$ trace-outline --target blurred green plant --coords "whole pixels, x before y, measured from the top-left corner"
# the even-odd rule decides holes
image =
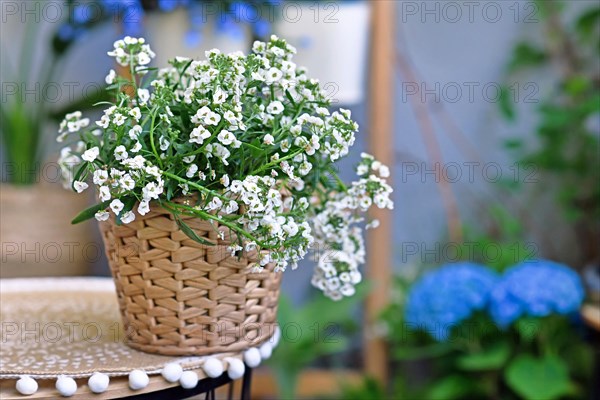
[[[600,52],[600,7],[597,3],[580,11],[571,21],[565,22],[565,8],[574,6],[573,2],[565,2],[554,0],[536,0],[535,4],[539,12],[541,24],[544,30],[541,43],[531,40],[523,40],[514,47],[511,59],[507,65],[507,75],[548,72],[555,77],[554,90],[538,107],[537,143],[527,143],[520,138],[511,138],[504,144],[514,155],[522,166],[534,166],[538,172],[546,178],[547,185],[537,196],[545,196],[549,188],[558,190],[557,195],[566,218],[573,223],[583,255],[582,264],[600,260],[600,249],[597,245],[600,238],[600,162],[599,154],[600,106],[600,75],[598,71],[598,59]],[[507,120],[513,121],[518,117],[508,87],[504,87],[500,110]]]
[[[297,308],[293,306],[288,298],[282,295],[279,302],[278,311],[278,322],[282,332],[281,342],[267,363],[275,375],[279,390],[279,397],[283,399],[295,399],[299,374],[321,357],[338,354],[349,348],[349,336],[358,329],[358,323],[352,316],[358,304],[367,295],[367,287],[364,283],[357,287],[357,293],[352,297],[347,297],[335,303],[323,296],[317,296],[302,306]]]
[[[52,102],[47,101],[44,94],[55,80],[64,60],[78,38],[74,36],[67,40],[61,39],[61,24],[50,37],[47,48],[42,48],[41,67],[37,68],[32,57],[39,52],[38,44],[46,35],[44,26],[30,20],[24,24],[24,32],[21,51],[15,61],[3,55],[1,62],[3,89],[3,100],[0,105],[0,132],[6,159],[7,171],[5,178],[9,183],[26,185],[36,183],[43,158],[43,130],[48,119],[57,119],[73,109],[88,108],[98,101],[106,99],[105,91],[100,89],[90,90],[85,96],[58,110],[52,108]],[[74,8],[78,1],[69,0],[65,2],[68,18],[72,20]],[[29,100],[33,89],[37,92],[33,101]],[[3,47],[2,54],[9,55]]]
[[[534,243],[525,241],[525,230],[522,223],[517,216],[513,215],[501,204],[491,204],[486,207],[486,214],[487,226],[480,225],[476,227],[467,224],[463,225],[463,242],[457,246],[461,261],[470,261],[487,265],[497,272],[502,272],[509,266],[522,261],[533,258],[538,255],[538,246]]]

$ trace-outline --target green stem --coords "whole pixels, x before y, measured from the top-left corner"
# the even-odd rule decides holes
[[[301,149],[300,149],[286,156],[279,159],[266,164],[249,174],[250,175],[254,175],[280,163],[283,161],[290,159],[303,152],[305,150]]]
[[[171,207],[173,207],[185,210],[188,214],[192,214],[200,217],[206,220],[213,220],[219,222],[219,224],[226,226],[231,230],[253,241],[258,245],[263,248],[270,248],[272,247],[260,241],[252,235],[236,225],[224,220],[218,216],[195,208],[179,204],[168,202]]]
[[[188,185],[204,193],[206,193],[219,198],[226,201],[231,201],[231,199],[225,196],[196,183],[188,180],[172,173],[165,171],[163,175],[176,180],[180,182]]]
[[[156,114],[159,108],[155,108],[153,111],[152,115],[150,131],[150,144],[153,152],[156,157],[157,160],[161,169],[163,168],[162,165],[162,160],[161,160],[157,151],[156,148],[154,141],[154,134],[155,122]]]

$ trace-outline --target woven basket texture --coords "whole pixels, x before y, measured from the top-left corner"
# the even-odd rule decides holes
[[[274,272],[271,264],[258,273],[253,272],[257,254],[245,254],[241,257],[233,256],[226,250],[230,241],[229,228],[197,218],[181,215],[181,219],[201,237],[215,244],[211,246],[198,243],[187,236],[179,228],[171,213],[156,204],[151,204],[151,211],[144,216],[136,215],[136,220],[126,225],[117,225],[113,219],[99,223],[110,267],[115,283],[128,344],[138,350],[167,355],[204,355],[222,352],[239,351],[258,345],[268,339],[273,333],[275,326],[281,274]],[[225,234],[225,240],[219,239],[219,230]]]

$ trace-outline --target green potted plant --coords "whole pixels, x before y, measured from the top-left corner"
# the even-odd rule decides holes
[[[65,38],[60,27],[51,38],[47,51],[41,59],[39,67],[32,60],[38,41],[42,34],[40,27],[31,21],[23,23],[15,16],[7,15],[7,23],[12,29],[25,31],[20,53],[8,51],[2,61],[3,102],[0,106],[0,129],[3,155],[2,182],[0,186],[0,205],[2,209],[2,221],[0,233],[2,240],[2,265],[0,275],[4,277],[42,275],[79,275],[87,273],[90,263],[100,255],[91,237],[90,225],[71,226],[65,221],[67,210],[85,207],[88,203],[87,199],[60,189],[60,171],[55,156],[47,149],[52,141],[44,132],[53,121],[52,117],[58,105],[47,98],[56,88],[57,74],[76,37]],[[94,101],[90,98],[78,101],[81,106]],[[64,92],[67,88],[57,87]],[[3,45],[11,46],[3,41]]]
[[[390,170],[369,155],[363,153],[355,181],[346,186],[337,176],[335,162],[349,153],[358,127],[348,110],[328,111],[329,102],[319,84],[293,63],[294,48],[274,35],[268,43],[256,41],[251,54],[222,54],[216,49],[207,52],[205,61],[179,57],[171,61],[171,68],[157,70],[148,66],[155,54],[144,39],[125,37],[108,54],[130,71],[131,79],[117,76],[113,71],[106,77],[116,101],[108,103],[101,119],[89,125],[80,114],[69,114],[61,125],[58,141],[69,144],[63,149],[61,163],[68,183],[76,192],[85,192],[91,183],[96,187],[99,203],[76,216],[75,223],[96,217],[100,224],[126,327],[130,329],[129,344],[138,349],[165,354],[201,354],[242,349],[265,342],[275,321],[281,271],[295,267],[313,245],[322,250],[312,283],[334,300],[355,294],[354,286],[362,279],[358,266],[364,262],[363,214],[373,207],[392,209],[391,187],[385,182]]]

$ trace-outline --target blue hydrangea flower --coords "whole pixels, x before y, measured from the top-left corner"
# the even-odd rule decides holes
[[[522,316],[544,317],[554,313],[561,314],[568,314],[578,310],[584,298],[584,289],[578,274],[567,266],[546,260],[537,260],[524,262],[508,269],[492,293],[490,303],[490,313],[495,322],[502,327],[506,327]]]
[[[472,263],[462,262],[461,263],[447,264],[434,271],[427,273],[411,287],[408,295],[405,314],[405,319],[411,328],[425,330],[438,341],[446,340],[451,327],[470,317],[474,311],[483,309],[488,305],[489,294],[499,278],[486,267]]]

